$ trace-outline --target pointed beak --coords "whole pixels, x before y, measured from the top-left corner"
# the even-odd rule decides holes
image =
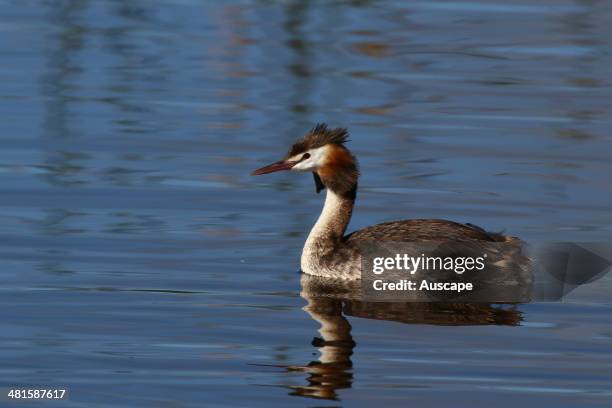
[[[253,171],[250,175],[261,175],[284,170],[289,170],[298,163],[297,162],[283,161],[279,161],[263,167]]]

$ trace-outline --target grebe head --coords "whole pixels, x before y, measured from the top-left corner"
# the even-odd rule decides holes
[[[309,171],[313,173],[317,192],[326,187],[338,194],[355,194],[359,173],[356,159],[344,145],[348,140],[348,131],[344,128],[330,128],[325,124],[318,124],[292,146],[284,159],[253,171],[251,175],[260,175],[285,170],[301,171],[305,172]]]

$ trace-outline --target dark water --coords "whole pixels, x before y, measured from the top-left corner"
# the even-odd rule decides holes
[[[322,204],[308,175],[285,174],[253,179],[248,171],[281,157],[290,143],[318,121],[351,127],[351,147],[360,159],[363,175],[352,229],[391,219],[431,217],[468,221],[530,240],[610,242],[612,127],[612,3],[607,1],[435,2],[355,1],[351,2],[267,1],[204,2],[192,1],[10,1],[0,1],[0,108],[3,114],[0,137],[0,386],[51,385],[70,387],[71,399],[57,406],[230,407],[271,406],[435,406],[609,406],[612,402],[612,277],[579,288],[563,302],[463,309],[409,305],[399,310],[346,301],[313,297],[301,288],[298,271],[301,246]]]

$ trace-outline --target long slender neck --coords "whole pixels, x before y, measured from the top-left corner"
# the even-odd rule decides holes
[[[351,217],[355,199],[356,185],[355,188],[350,194],[338,194],[328,188],[326,195],[325,203],[321,213],[317,221],[310,232],[306,242],[306,246],[323,242],[327,242],[336,243],[341,241],[348,225]]]

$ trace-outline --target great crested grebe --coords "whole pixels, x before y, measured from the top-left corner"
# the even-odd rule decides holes
[[[284,159],[253,171],[251,175],[260,175],[285,170],[312,172],[316,186],[317,193],[326,188],[327,193],[323,210],[309,234],[304,246],[301,258],[301,269],[304,273],[317,276],[355,280],[361,278],[361,262],[360,245],[369,242],[393,241],[398,242],[462,242],[466,243],[507,242],[515,246],[521,244],[518,239],[487,231],[475,225],[437,219],[421,219],[394,221],[375,225],[344,235],[350,220],[356,196],[359,173],[356,157],[344,146],[348,139],[348,131],[344,128],[330,128],[325,124],[318,124],[292,146]]]

